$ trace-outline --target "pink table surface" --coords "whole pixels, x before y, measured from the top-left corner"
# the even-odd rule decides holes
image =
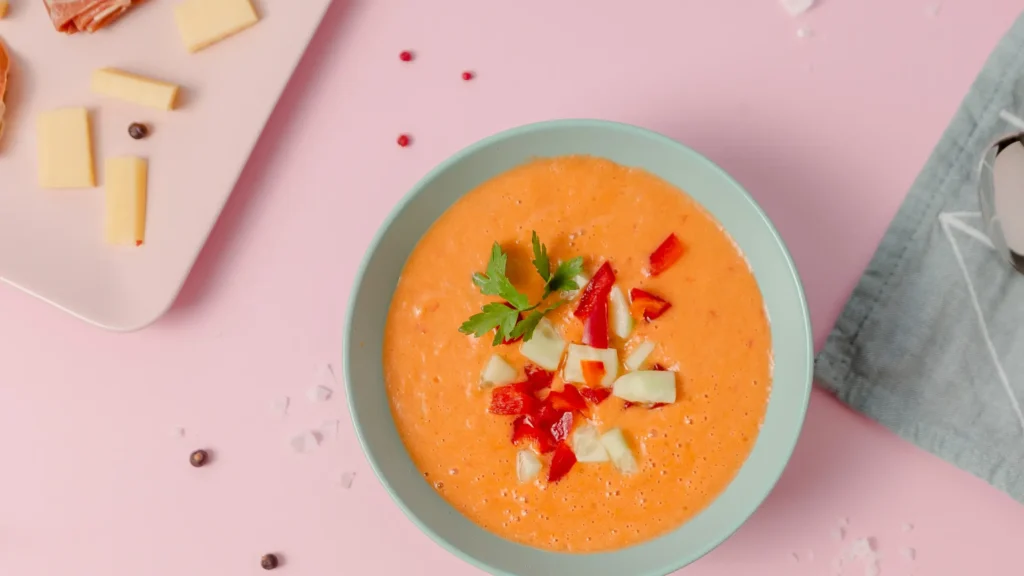
[[[562,117],[598,117],[634,123],[669,134],[707,154],[745,184],[782,230],[805,282],[820,345],[902,198],[984,60],[1021,8],[1018,0],[946,0],[935,18],[922,0],[826,0],[800,20],[788,17],[773,0],[622,2],[607,0],[484,2],[473,0],[337,0],[274,117],[177,305],[165,319],[139,334],[104,333],[7,287],[0,289],[0,573],[13,575],[212,576],[259,574],[258,557],[268,550],[284,554],[286,575],[472,575],[480,572],[445,553],[404,518],[372,474],[353,435],[341,389],[330,402],[312,405],[303,397],[319,364],[340,364],[344,307],[358,260],[387,212],[426,170],[460,148],[493,132],[527,122]],[[877,537],[884,575],[1019,574],[1024,508],[981,481],[910,445],[817,391],[793,463],[763,507],[731,540],[684,572],[698,576],[831,574],[830,561],[856,536]],[[311,454],[296,455],[287,444],[291,434],[340,418],[341,434]],[[187,454],[199,446],[215,450],[214,464],[199,470],[187,466]],[[830,533],[840,517],[850,517],[846,543],[832,541]],[[275,416],[272,401],[292,396],[288,417]],[[414,135],[414,146],[400,150],[394,140],[401,131]],[[347,470],[357,472],[351,489],[341,488],[338,477]],[[412,65],[396,59],[403,48],[417,51]],[[906,545],[918,550],[914,563],[897,552]],[[479,73],[469,84],[458,77],[465,68]],[[812,27],[813,37],[797,39],[800,26]]]

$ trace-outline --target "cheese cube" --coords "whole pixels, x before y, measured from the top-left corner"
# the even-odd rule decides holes
[[[95,186],[95,179],[89,118],[86,108],[65,108],[42,113],[37,119],[38,184],[44,188],[90,188]]]
[[[179,89],[177,85],[152,79],[110,68],[94,70],[92,77],[91,89],[94,93],[161,110],[170,110],[174,108],[175,102]]]
[[[239,32],[257,23],[259,18],[250,0],[186,0],[175,7],[175,17],[182,40],[189,52],[196,52]]]
[[[106,159],[104,172],[106,209],[105,224],[105,236],[107,244],[140,246],[145,240],[148,166],[146,159],[133,157],[115,157]]]
[[[9,4],[7,0],[0,0],[0,19],[3,19],[7,15]]]

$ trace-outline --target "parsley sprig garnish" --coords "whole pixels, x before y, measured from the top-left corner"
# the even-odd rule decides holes
[[[575,290],[580,288],[575,279],[583,270],[583,257],[577,257],[560,264],[553,274],[547,251],[534,230],[532,235],[533,261],[534,268],[545,282],[543,294],[540,301],[531,305],[528,296],[516,289],[506,275],[507,257],[496,241],[493,245],[486,272],[474,274],[472,279],[483,295],[500,297],[504,302],[492,302],[483,306],[481,312],[474,315],[461,325],[459,331],[465,334],[471,334],[478,338],[494,329],[495,335],[492,344],[497,345],[506,340],[513,340],[521,337],[524,342],[530,340],[538,324],[544,316],[566,303],[563,299],[543,307],[546,300],[552,293]]]

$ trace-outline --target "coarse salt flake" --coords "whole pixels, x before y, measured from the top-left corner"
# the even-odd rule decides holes
[[[333,440],[337,438],[339,427],[339,420],[326,420],[321,425],[319,430],[322,437],[326,440]]]
[[[181,427],[176,427],[171,430],[171,436],[175,438],[180,438],[185,436],[185,429]]]
[[[329,400],[337,383],[333,370],[330,364],[324,364],[318,370],[313,385],[307,392],[307,397],[314,402],[323,402]]]
[[[319,444],[320,440],[316,434],[310,431],[305,431],[292,437],[290,444],[294,451],[298,453],[307,453],[315,449]]]
[[[780,0],[783,7],[791,16],[797,16],[809,10],[813,5],[815,0]]]
[[[833,529],[831,534],[833,540],[838,542],[843,540],[845,536],[845,529],[841,526]]]
[[[926,12],[928,16],[933,17],[937,17],[941,12],[942,7],[941,3],[936,3],[929,4],[926,8]]]
[[[870,538],[861,538],[854,541],[851,546],[849,554],[852,559],[870,559],[874,557],[874,541]]]
[[[811,38],[814,34],[813,30],[809,27],[800,27],[796,32],[797,38]]]
[[[274,411],[282,416],[286,415],[290,404],[290,399],[286,396],[274,400],[272,406]]]
[[[324,386],[317,385],[310,388],[307,392],[307,398],[312,402],[324,402],[330,399],[333,392],[331,389]]]
[[[911,561],[915,560],[916,556],[916,552],[914,548],[908,547],[903,547],[900,552],[903,557],[908,560]]]
[[[339,482],[342,488],[346,489],[350,489],[352,487],[356,473],[354,472],[345,472],[340,475]]]
[[[909,523],[904,523],[901,529],[903,533],[908,533],[912,532],[914,528],[913,524]]]

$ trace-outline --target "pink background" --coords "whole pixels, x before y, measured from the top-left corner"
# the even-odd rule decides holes
[[[344,307],[359,257],[390,208],[432,165],[479,138],[520,123],[562,117],[597,117],[636,123],[674,136],[708,155],[738,178],[764,206],[791,247],[808,291],[817,343],[821,343],[894,212],[989,52],[1019,12],[1018,0],[946,0],[935,18],[922,0],[826,0],[801,19],[790,19],[773,0],[665,1],[541,0],[496,3],[473,0],[336,0],[277,111],[179,301],[167,317],[142,333],[105,334],[6,286],[0,289],[0,572],[13,575],[210,576],[261,574],[257,558],[266,551],[280,552],[288,562],[281,574],[479,575],[420,534],[392,503],[369,470],[351,430],[340,385],[332,401],[314,406],[303,397],[319,365],[340,362]],[[816,391],[803,435],[791,465],[763,508],[728,542],[684,573],[700,576],[829,574],[831,559],[856,536],[877,537],[885,576],[1019,573],[1024,508],[986,484],[927,454]],[[287,439],[329,418],[341,419],[341,435],[309,455],[293,454]],[[186,455],[197,446],[214,450],[215,460],[205,469],[190,468]],[[841,516],[851,519],[846,543],[834,542],[829,534]],[[292,396],[288,417],[274,415],[273,400]],[[393,142],[401,131],[414,135],[414,146],[401,150]],[[347,470],[357,473],[352,489],[341,488],[338,477]],[[910,563],[897,552],[905,545],[916,548],[918,559]],[[397,61],[402,49],[416,50],[415,63]],[[458,78],[465,68],[480,74],[471,84]],[[813,37],[797,39],[800,26],[813,28]]]

